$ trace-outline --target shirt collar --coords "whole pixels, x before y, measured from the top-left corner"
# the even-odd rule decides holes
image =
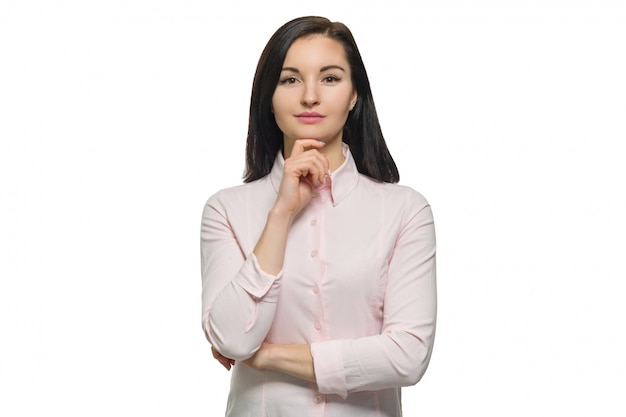
[[[347,144],[342,143],[342,152],[345,158],[341,166],[331,173],[330,183],[323,187],[325,188],[330,187],[331,200],[334,207],[336,206],[348,196],[357,185],[359,178],[359,173],[351,153]],[[274,190],[278,193],[284,170],[284,158],[281,151],[279,151],[269,176]]]

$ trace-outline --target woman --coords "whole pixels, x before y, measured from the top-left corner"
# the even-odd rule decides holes
[[[400,387],[417,383],[425,372],[432,350],[436,318],[435,239],[432,213],[426,200],[412,189],[395,184],[400,176],[382,136],[365,68],[353,37],[345,25],[319,17],[304,17],[288,22],[274,34],[261,55],[253,83],[246,157],[245,185],[219,191],[209,199],[204,209],[201,229],[203,328],[216,358],[229,370],[235,362],[226,414],[230,416],[401,416]]]

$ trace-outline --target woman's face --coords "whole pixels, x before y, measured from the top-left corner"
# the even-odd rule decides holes
[[[352,84],[350,69],[342,43],[322,35],[314,35],[295,40],[288,51],[283,65],[278,84],[272,97],[272,109],[278,126],[283,133],[285,142],[300,139],[315,139],[328,143],[342,140],[342,131],[348,115],[356,100],[357,96]]]

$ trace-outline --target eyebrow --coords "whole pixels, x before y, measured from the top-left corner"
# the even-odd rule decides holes
[[[329,70],[332,69],[337,69],[342,71],[345,72],[344,68],[338,65],[329,65],[322,67],[319,72],[324,72]],[[283,67],[281,71],[290,71],[296,73],[300,73],[300,72],[297,68],[293,67]]]

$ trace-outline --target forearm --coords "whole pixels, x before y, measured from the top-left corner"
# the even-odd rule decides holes
[[[310,345],[306,344],[293,344],[285,345],[264,343],[257,353],[251,358],[243,362],[247,365],[257,369],[269,369],[310,381],[315,381],[315,376],[312,355],[311,357]]]
[[[310,381],[315,381],[315,376],[314,372],[313,361],[310,350],[310,345],[274,345],[270,356],[272,360],[270,364],[269,369],[277,371]]]
[[[232,359],[243,360],[253,355],[261,345],[267,334],[273,320],[276,305],[275,301],[266,301],[266,299],[275,297],[276,290],[270,290],[264,300],[260,300],[236,283],[229,283],[220,293],[213,302],[205,318],[203,325],[207,338],[213,346],[217,348],[219,352]]]
[[[201,248],[202,256],[202,284],[203,329],[210,343],[228,357],[239,360],[246,359],[255,353],[264,340],[273,320],[276,304],[280,290],[282,264],[290,219],[268,210],[264,235],[256,241],[260,259],[251,247],[246,248],[237,238],[220,204],[219,195],[207,203],[203,215]],[[277,267],[268,267],[273,261]],[[247,257],[243,256],[246,252],[250,253]]]
[[[275,206],[270,210],[265,227],[253,251],[261,267],[266,273],[276,275],[282,270],[289,229],[293,220],[293,214],[290,213]]]

